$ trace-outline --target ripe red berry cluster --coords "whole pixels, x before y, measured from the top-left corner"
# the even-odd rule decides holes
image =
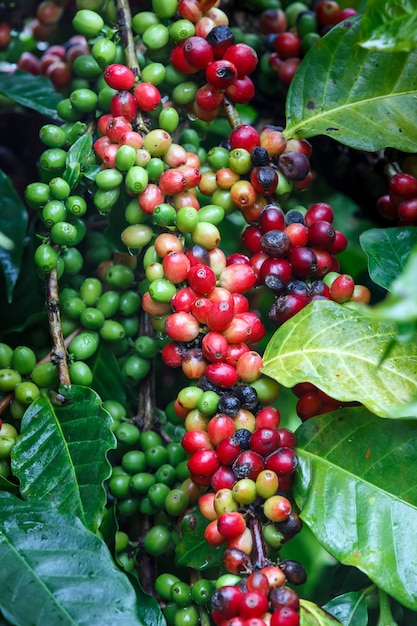
[[[409,173],[400,172],[393,175],[389,181],[389,193],[379,198],[377,204],[377,208],[382,217],[389,220],[394,220],[400,225],[417,225],[417,178]]]
[[[191,107],[193,113],[201,119],[208,121],[215,119],[219,112],[225,96],[234,103],[247,103],[253,98],[255,91],[254,84],[248,75],[254,71],[258,62],[257,54],[249,45],[242,43],[234,44],[235,38],[227,23],[220,24],[209,29],[210,23],[203,22],[207,14],[197,21],[194,35],[177,44],[173,49],[170,57],[173,67],[178,71],[184,74],[195,74],[200,71],[204,71],[204,77],[205,81],[196,92],[195,99]],[[183,3],[179,3],[178,9],[180,14],[193,21],[189,12],[184,10]]]
[[[292,390],[298,399],[296,405],[296,411],[301,420],[305,421],[313,417],[333,411],[343,407],[356,405],[358,403],[350,403],[342,402],[331,397],[311,383],[306,382],[304,383],[300,383],[293,387]]]
[[[285,584],[287,580],[291,583],[305,581],[305,573],[301,565],[294,561],[281,562],[281,567],[270,565],[264,567],[254,572],[234,585],[225,585],[215,590],[212,596],[212,618],[217,626],[264,626],[268,623],[272,626],[297,626],[300,622],[299,612],[300,602],[296,592]]]
[[[299,65],[304,55],[316,41],[335,25],[351,17],[358,12],[352,8],[342,9],[338,3],[333,0],[322,0],[316,4],[314,10],[305,10],[302,4],[299,8],[296,3],[290,4],[287,10],[279,9],[269,9],[262,12],[260,19],[261,29],[266,38],[267,47],[271,50],[268,59],[270,68],[276,72],[281,83],[286,87],[290,84]]]
[[[367,301],[369,293],[363,286],[356,286],[351,276],[338,273],[339,265],[336,255],[346,248],[347,240],[344,234],[333,227],[333,210],[328,203],[318,203],[311,205],[305,214],[302,210],[292,209],[285,214],[279,205],[270,203],[262,208],[256,223],[247,226],[242,235],[244,246],[254,255],[246,260],[254,267],[257,274],[257,284],[264,284],[277,296],[270,312],[271,321],[279,325],[291,317],[314,299],[321,298],[331,299],[341,303],[351,300]]]

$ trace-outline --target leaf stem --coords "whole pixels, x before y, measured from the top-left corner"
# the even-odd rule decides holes
[[[398,626],[392,615],[389,597],[385,591],[379,588],[378,590],[379,596],[379,608],[380,610],[378,619],[377,626]]]
[[[62,332],[60,314],[60,309],[58,291],[58,286],[57,271],[55,267],[46,277],[46,304],[50,331],[52,342],[52,347],[50,355],[51,362],[57,366],[60,385],[71,385],[68,367],[68,356]]]

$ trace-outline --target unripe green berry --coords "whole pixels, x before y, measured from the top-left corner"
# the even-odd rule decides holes
[[[171,535],[169,531],[165,526],[159,525],[154,525],[148,532],[145,537],[144,542],[144,548],[147,553],[151,556],[159,556],[167,552],[167,550],[171,542]]]
[[[70,343],[68,349],[69,353],[73,355],[74,359],[79,360],[85,360],[91,357],[95,353],[97,349],[99,344],[98,337],[97,333],[89,332],[82,332],[74,338]]]
[[[62,221],[57,223],[52,226],[50,233],[51,238],[54,243],[61,246],[65,246],[72,245],[75,243],[77,236],[77,231],[74,225],[66,221]]]
[[[28,381],[23,381],[18,384],[14,389],[15,397],[21,404],[27,405],[31,403],[39,397],[40,393],[39,387],[35,383]]]
[[[72,384],[81,385],[89,387],[93,381],[93,373],[91,369],[87,364],[82,361],[76,361],[71,363],[69,367],[69,371],[70,379]]]
[[[106,37],[98,38],[92,47],[91,51],[92,55],[97,62],[100,67],[104,68],[113,63],[116,57],[117,49],[115,43]]]
[[[11,367],[16,370],[22,375],[27,375],[31,373],[36,364],[36,356],[33,350],[26,346],[17,346],[13,351],[11,363]]]
[[[67,140],[66,133],[61,127],[54,124],[46,124],[42,126],[39,132],[39,137],[43,144],[50,148],[62,148],[65,144]]]
[[[12,354],[13,354],[13,350],[8,344],[4,343],[0,343],[0,368],[9,368],[11,364]]]
[[[57,266],[58,258],[58,253],[51,245],[47,244],[41,244],[35,251],[34,256],[34,260],[37,267],[45,273],[49,273]]]
[[[114,264],[106,270],[105,275],[105,281],[108,285],[117,289],[121,291],[124,291],[132,286],[135,277],[133,272],[130,268],[125,265],[119,264]]]
[[[0,369],[0,392],[7,392],[11,391],[21,382],[21,378],[20,374],[16,370],[9,368]]]
[[[97,12],[86,9],[78,10],[73,19],[72,23],[75,30],[82,35],[84,35],[87,39],[95,37],[99,34],[104,25],[104,20]]]
[[[36,365],[32,371],[31,376],[32,380],[38,387],[51,388],[55,387],[58,382],[58,374],[56,366],[50,362],[44,362]]]
[[[70,96],[70,100],[73,106],[79,111],[83,113],[89,113],[95,111],[97,104],[97,94],[93,90],[86,88],[81,88],[73,91]]]
[[[156,24],[160,24],[160,20],[154,12],[150,11],[143,11],[136,14],[132,17],[132,27],[135,33],[141,35],[151,26]]]

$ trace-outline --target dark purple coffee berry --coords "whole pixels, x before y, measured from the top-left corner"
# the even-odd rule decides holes
[[[292,151],[286,151],[281,154],[278,159],[278,168],[290,181],[301,181],[306,178],[310,171],[310,163],[308,158],[303,153]]]
[[[284,586],[274,588],[270,591],[269,598],[273,609],[278,609],[282,607],[288,607],[294,610],[298,610],[300,605],[299,597],[295,591],[288,587]]]
[[[287,226],[294,223],[300,223],[304,225],[305,221],[304,216],[302,212],[296,209],[290,209],[285,215],[285,225]]]
[[[306,571],[302,564],[297,561],[288,559],[281,562],[280,566],[284,572],[289,583],[294,585],[298,585],[306,583],[307,576]]]
[[[251,152],[251,159],[253,166],[265,166],[269,165],[269,155],[266,149],[257,145]]]
[[[304,281],[300,280],[294,280],[287,283],[286,288],[286,294],[292,294],[300,296],[304,296],[307,297],[311,295],[310,288]]]
[[[248,450],[250,446],[250,438],[252,434],[250,430],[244,429],[239,429],[237,430],[236,430],[232,437],[232,438],[237,440],[239,443],[242,450]]]
[[[206,38],[207,42],[212,46],[215,57],[220,58],[222,57],[224,53],[230,46],[234,44],[235,39],[233,33],[228,26],[224,25],[220,25],[215,27],[207,34]]]
[[[257,407],[258,403],[258,398],[256,390],[250,385],[238,385],[234,390],[241,403],[242,408],[246,409],[251,411]]]
[[[288,235],[284,231],[278,230],[272,230],[265,233],[262,237],[260,243],[262,251],[274,258],[284,257],[291,251],[291,241]]]
[[[238,397],[237,397],[231,393],[226,393],[221,396],[218,405],[218,412],[223,413],[231,417],[235,417],[238,413],[241,407],[241,403]]]

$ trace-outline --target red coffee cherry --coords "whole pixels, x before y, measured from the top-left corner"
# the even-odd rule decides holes
[[[134,86],[135,80],[135,76],[132,70],[125,66],[126,65],[116,63],[108,66],[105,70],[103,75],[104,79],[109,86],[114,89],[121,90],[130,90]]]

